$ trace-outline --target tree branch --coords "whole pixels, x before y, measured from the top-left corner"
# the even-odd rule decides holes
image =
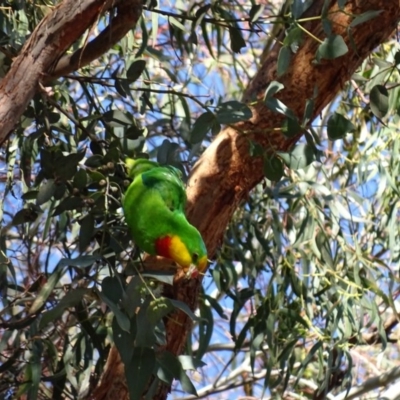
[[[127,34],[130,30],[134,28],[141,14],[141,2],[136,0],[113,2],[110,14],[117,13],[110,21],[108,26],[94,39],[87,44],[70,55],[66,55],[60,59],[46,82],[51,79],[66,75],[87,65],[94,60],[98,58],[109,50]]]
[[[16,58],[7,74],[0,84],[0,145],[5,141],[26,108],[28,103],[37,91],[40,83],[45,82],[87,64],[108,49],[115,43],[130,29],[135,25],[141,14],[141,0],[122,0],[118,1],[90,0],[83,0],[79,2],[72,0],[65,0],[55,7],[38,25]],[[95,22],[105,11],[117,11],[117,16],[111,19],[110,25],[94,40],[70,56],[60,59],[63,55]]]
[[[360,396],[365,393],[381,387],[386,386],[392,382],[400,377],[400,367],[396,367],[389,371],[378,376],[371,378],[367,380],[362,384],[358,386],[354,387],[349,391],[345,390],[334,398],[333,400],[350,400]]]

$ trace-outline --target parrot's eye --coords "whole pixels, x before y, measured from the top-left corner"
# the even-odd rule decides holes
[[[193,253],[192,258],[193,262],[197,262],[199,255],[197,253]]]

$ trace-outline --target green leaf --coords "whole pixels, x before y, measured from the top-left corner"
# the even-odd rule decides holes
[[[294,27],[292,27],[287,33],[287,35],[283,41],[283,45],[290,48],[292,52],[296,52],[299,46],[303,39],[304,33],[302,29],[297,26]]]
[[[348,52],[348,48],[342,36],[338,35],[333,35],[325,39],[323,43],[319,45],[316,55],[316,58],[318,62],[322,59],[327,59],[329,60],[337,58],[347,53]]]
[[[99,154],[95,154],[87,159],[85,162],[85,166],[92,167],[90,168],[95,168],[99,167],[103,164],[104,156]],[[104,177],[103,175],[101,179],[105,178]],[[91,176],[91,174],[89,171],[89,175]],[[94,172],[98,173],[97,171]]]
[[[53,213],[52,216],[56,216],[61,214],[62,212],[70,210],[75,210],[83,207],[85,204],[82,198],[73,196],[75,197],[68,197],[61,201],[59,205],[55,208]]]
[[[32,222],[35,221],[38,216],[38,213],[34,210],[30,208],[26,208],[19,211],[15,214],[12,220],[12,225],[14,226],[28,222]]]
[[[241,32],[238,28],[234,27],[229,27],[229,31],[230,39],[231,43],[230,44],[231,50],[235,53],[240,53],[241,49],[241,48],[246,47],[246,43],[243,38]]]
[[[157,152],[157,162],[158,162],[163,165],[171,165],[177,162],[178,156],[179,151],[180,147],[177,143],[171,142],[167,139],[166,139],[162,142],[161,146],[158,147]]]
[[[190,134],[190,143],[194,144],[202,142],[206,137],[207,133],[210,131],[213,126],[217,121],[216,116],[211,112],[207,111],[199,116],[195,122],[192,130]]]
[[[292,138],[300,134],[304,129],[299,123],[297,119],[295,119],[288,117],[289,118],[285,118],[285,119],[282,126],[282,133],[288,138]]]
[[[315,107],[315,103],[313,99],[307,99],[306,102],[303,119],[303,125],[307,124],[313,117],[314,107]]]
[[[163,325],[163,321],[157,321],[153,322],[149,317],[148,309],[151,302],[149,298],[146,298],[144,302],[142,303],[139,311],[136,316],[137,325],[136,342],[135,340],[136,346],[143,347],[152,347],[157,344],[156,326],[159,322],[161,330],[165,330],[165,327]]]
[[[249,12],[249,17],[250,21],[248,22],[252,23],[256,22],[258,19],[262,14],[265,8],[265,5],[261,4],[253,4]]]
[[[198,396],[196,390],[194,386],[186,374],[179,359],[169,352],[165,350],[157,359],[157,363],[159,367],[157,373],[158,378],[167,384],[171,384],[174,378],[180,381],[182,387],[185,392]]]
[[[127,91],[129,94],[129,92],[126,87],[127,85],[129,88],[129,84],[127,80],[115,79],[114,82],[114,86],[116,90],[122,97],[126,98],[127,96]]]
[[[268,86],[265,92],[264,96],[264,100],[266,100],[273,97],[277,92],[281,91],[284,87],[285,86],[281,83],[277,81],[271,81]]]
[[[182,370],[180,375],[179,380],[181,384],[182,388],[185,392],[189,393],[197,397],[197,392],[195,387],[189,378],[183,370]]]
[[[98,292],[99,295],[102,300],[111,310],[114,314],[121,329],[127,332],[131,332],[130,331],[131,326],[129,318],[119,309],[118,305],[107,297],[104,293],[100,292]]]
[[[59,180],[67,181],[73,178],[77,171],[77,167],[79,163],[85,156],[85,151],[81,151],[81,152],[69,154],[70,155],[65,156],[61,153],[57,158],[57,162],[54,173],[54,176]]]
[[[277,76],[280,77],[286,72],[290,64],[292,53],[290,48],[286,46],[282,46],[279,52],[277,64]]]
[[[103,148],[98,141],[92,140],[89,145],[90,149],[94,156],[95,155],[103,155]]]
[[[54,181],[53,179],[49,179],[44,183],[40,186],[38,194],[36,198],[36,205],[40,206],[50,200],[51,198],[54,194],[56,190],[56,186]]]
[[[352,28],[358,25],[368,21],[374,18],[375,18],[383,12],[383,10],[369,10],[355,17],[353,21],[350,23],[350,27],[352,27]]]
[[[396,66],[400,64],[400,50],[399,50],[395,52],[394,58],[395,64]]]
[[[198,317],[192,312],[187,304],[182,302],[178,300],[169,299],[165,299],[168,301],[176,308],[182,311],[186,314],[194,321],[198,321],[201,319]]]
[[[231,124],[250,119],[252,116],[252,112],[250,108],[246,104],[236,101],[229,101],[219,105],[216,110],[216,116],[218,123],[223,124]]]
[[[56,188],[53,196],[54,198],[54,200],[60,200],[63,198],[67,188],[66,189],[66,185],[64,182],[60,182],[62,183],[56,184]]]
[[[321,22],[322,24],[323,29],[325,34],[329,37],[332,35],[332,21],[330,19],[326,18],[322,18]]]
[[[79,235],[79,251],[82,252],[88,247],[92,240],[94,235],[94,228],[95,222],[93,214],[89,213],[81,220],[81,225]]]
[[[125,365],[125,372],[130,398],[130,400],[142,400],[142,394],[148,383],[153,373],[154,368],[156,364],[156,359],[154,350],[146,347],[135,347],[134,349],[132,358],[129,364]]]
[[[291,8],[292,15],[294,19],[298,19],[302,15],[304,6],[302,0],[293,0],[293,2]]]
[[[134,124],[134,121],[132,117],[129,113],[118,110],[111,110],[104,113],[103,116],[104,121],[105,121],[112,127],[121,127],[130,126]],[[88,159],[85,164],[85,165],[89,165],[87,163],[89,159]]]
[[[150,278],[154,279],[162,283],[167,284],[172,286],[173,284],[174,278],[174,274],[173,272],[161,271],[158,271],[154,272],[143,272],[142,275],[143,277]]]
[[[215,59],[215,56],[213,51],[213,47],[211,44],[208,34],[207,29],[207,25],[204,20],[203,22],[202,20],[201,25],[203,36],[204,42],[206,45],[207,49],[212,57]]]
[[[376,85],[371,89],[370,94],[370,107],[373,114],[377,117],[381,119],[386,115],[389,109],[389,94],[387,88],[382,85]]]
[[[289,153],[279,152],[277,153],[282,159],[288,167],[294,170],[302,169],[306,167],[314,161],[315,161],[315,149],[307,144],[300,144],[295,146],[293,150]]]
[[[144,135],[142,134],[146,131],[144,129],[140,129],[135,125],[131,125],[133,126],[128,127],[125,132],[125,138],[132,140],[134,140],[138,139]]]
[[[133,61],[133,62],[129,67],[126,73],[127,79],[132,82],[136,81],[141,75],[145,69],[146,65],[146,61],[143,59],[138,59]]]
[[[132,318],[135,314],[137,309],[142,305],[144,296],[142,292],[143,283],[141,278],[138,276],[134,276],[131,280],[125,289],[124,293],[122,295],[122,299],[121,303],[124,309],[128,314]]]
[[[114,342],[120,354],[122,360],[125,365],[128,365],[132,359],[134,351],[134,345],[135,335],[131,326],[130,332],[123,330],[120,326],[115,315],[112,322],[112,326],[113,336]]]
[[[319,252],[320,250],[322,260],[329,268],[334,269],[334,261],[332,255],[331,246],[328,238],[323,232],[319,232],[316,237],[316,242],[318,246]]]
[[[328,136],[330,140],[336,140],[344,138],[346,134],[352,132],[355,128],[354,124],[342,115],[336,112],[329,117],[327,124],[327,130]]]
[[[161,297],[150,301],[149,305],[146,311],[149,322],[153,325],[154,325],[163,318],[174,310],[174,309],[173,305],[165,298]]]
[[[206,365],[207,364],[197,358],[192,357],[194,356],[186,355],[180,355],[179,357],[178,355],[179,362],[180,362],[183,369],[184,370],[195,370],[202,367]]]
[[[59,265],[55,270],[50,276],[46,283],[44,284],[29,310],[29,314],[33,314],[37,312],[45,303],[52,292],[54,288],[59,281],[64,272],[64,268],[60,267],[60,263]]]
[[[205,353],[209,345],[214,329],[214,320],[212,311],[210,306],[208,306],[203,300],[199,306],[201,319],[198,323],[199,337],[198,341],[199,343],[196,358],[200,360]]]
[[[27,200],[36,200],[38,194],[38,190],[31,190],[25,193],[21,196],[21,199],[26,201]]]
[[[86,171],[83,169],[79,169],[75,175],[74,174],[73,182],[73,186],[78,189],[81,190],[85,188],[88,182],[88,179]]]
[[[81,288],[76,288],[69,291],[59,302],[55,307],[48,311],[42,314],[39,325],[39,329],[43,328],[48,324],[59,318],[63,313],[66,308],[72,307],[79,303],[82,299],[84,295],[91,293],[91,289]]]
[[[66,266],[72,266],[84,268],[88,267],[92,265],[102,257],[99,255],[85,255],[83,256],[77,257],[73,259],[65,258],[61,260],[60,259],[59,266],[63,267]]]
[[[28,373],[29,389],[27,395],[27,400],[34,400],[38,398],[38,393],[42,370],[41,357],[43,349],[43,345],[41,341],[35,340],[32,347],[31,357],[29,361]]]
[[[301,361],[301,364],[299,369],[297,378],[294,384],[295,385],[297,385],[299,380],[302,375],[303,371],[312,360],[317,352],[321,351],[321,350],[323,346],[323,342],[321,341],[317,341],[309,351],[305,358]]]
[[[207,300],[207,301],[218,314],[222,319],[228,320],[228,318],[226,314],[225,315],[224,310],[221,304],[214,298],[208,295],[204,294],[204,299]]]
[[[271,97],[265,99],[265,105],[271,110],[280,114],[282,114],[289,118],[293,120],[297,119],[293,111],[286,106],[286,105],[276,98]]]
[[[184,32],[186,32],[186,30],[183,24],[177,20],[177,19],[173,17],[169,17],[168,19],[170,23],[180,30]]]
[[[120,302],[123,297],[124,291],[120,278],[116,276],[112,277],[105,277],[103,280],[101,285],[103,294],[114,303],[117,304]]]
[[[197,21],[200,19],[202,20],[207,12],[208,12],[211,7],[211,4],[206,4],[204,5],[203,5],[197,9],[195,14],[197,26],[201,21]]]
[[[273,156],[264,160],[264,174],[266,178],[272,181],[276,181],[276,182],[280,180],[284,174],[284,172],[283,163],[281,159],[275,155],[271,155]]]
[[[168,351],[163,351],[157,358],[157,362],[158,366],[157,375],[160,380],[170,385],[174,379],[179,379],[182,369],[181,365],[179,361],[173,354]]]
[[[98,184],[100,181],[105,180],[106,180],[106,177],[104,175],[97,171],[89,171],[88,174],[92,183]],[[95,196],[101,194],[99,193],[95,193],[90,196],[93,198],[95,198]]]

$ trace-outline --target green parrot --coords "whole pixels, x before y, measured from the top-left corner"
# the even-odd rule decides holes
[[[127,158],[126,163],[129,175],[132,181],[125,194],[123,202],[123,207],[126,221],[133,239],[139,248],[152,255],[159,255],[173,260],[180,266],[188,276],[195,276],[205,270],[207,263],[207,251],[203,240],[198,230],[188,222],[185,215],[186,197],[185,187],[181,179],[182,174],[179,170],[171,166],[161,166],[157,163],[146,159],[134,159]]]

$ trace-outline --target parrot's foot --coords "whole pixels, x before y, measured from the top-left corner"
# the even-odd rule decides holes
[[[190,279],[197,278],[199,275],[199,271],[195,265],[191,265],[186,272],[186,279]]]

